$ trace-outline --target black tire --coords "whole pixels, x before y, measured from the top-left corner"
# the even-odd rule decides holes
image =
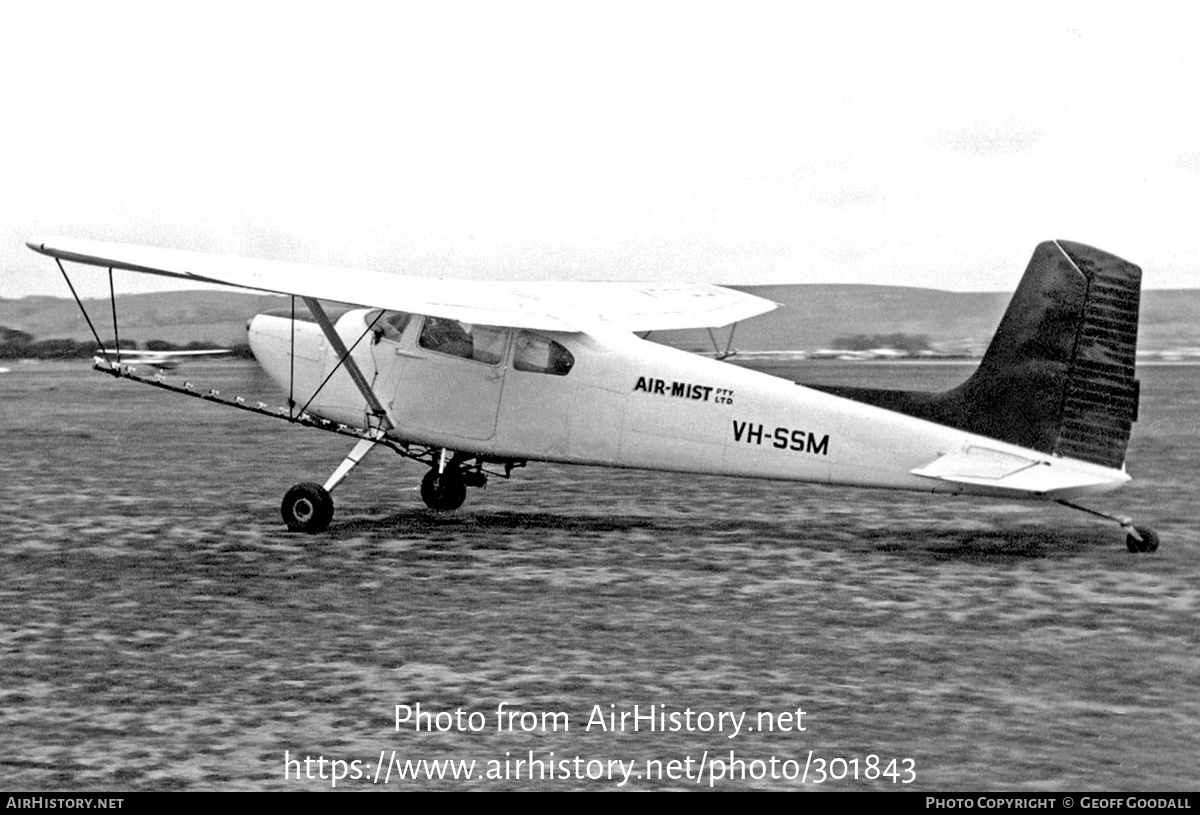
[[[1133,553],[1140,553],[1155,552],[1159,547],[1159,536],[1153,529],[1146,527],[1133,527],[1141,538],[1141,541],[1136,540],[1132,534],[1127,535],[1126,541],[1128,550]]]
[[[1156,552],[1159,547],[1159,536],[1155,530],[1148,528],[1140,528],[1139,532],[1143,538],[1145,545],[1146,552]]]
[[[295,485],[286,492],[281,505],[281,514],[289,531],[314,534],[326,531],[333,517],[334,507],[331,495],[319,484],[305,482]]]
[[[449,511],[457,509],[464,503],[466,495],[466,486],[457,469],[449,468],[439,474],[436,469],[431,469],[422,480],[420,492],[423,501],[429,508],[440,511]]]

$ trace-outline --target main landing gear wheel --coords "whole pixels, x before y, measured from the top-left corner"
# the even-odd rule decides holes
[[[313,534],[325,531],[332,520],[334,508],[332,497],[324,487],[318,484],[305,482],[296,485],[289,489],[282,500],[281,513],[289,531]]]
[[[1153,529],[1146,527],[1133,527],[1137,534],[1141,538],[1140,542],[1132,533],[1127,534],[1126,542],[1129,552],[1136,553],[1155,552],[1159,547],[1159,536]]]
[[[440,473],[435,469],[430,469],[423,479],[420,488],[420,493],[423,501],[431,509],[442,511],[447,511],[459,508],[464,502],[466,495],[466,485],[459,471],[455,468],[448,468]]]

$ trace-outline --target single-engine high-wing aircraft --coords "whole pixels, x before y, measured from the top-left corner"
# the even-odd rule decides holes
[[[357,443],[324,484],[298,483],[283,496],[282,515],[289,529],[317,534],[329,527],[334,511],[331,493],[368,452],[381,445],[430,466],[420,488],[423,501],[434,510],[454,510],[462,504],[468,491],[531,460],[1052,501],[1119,522],[1132,553],[1157,550],[1158,534],[1127,519],[1078,506],[1078,497],[1108,492],[1129,481],[1123,462],[1139,399],[1135,361],[1141,270],[1131,263],[1080,243],[1052,241],[1039,244],[979,368],[961,386],[939,393],[806,386],[647,341],[634,332],[679,328],[718,328],[769,311],[777,304],[729,289],[697,284],[576,283],[512,283],[434,279],[64,238],[36,238],[27,246],[55,259],[73,293],[63,260],[103,268],[120,269],[293,296],[291,309],[259,315],[248,324],[250,346],[261,365],[289,396],[283,413],[136,376],[118,360],[100,360],[98,370],[353,437]],[[334,320],[323,301],[349,304]]]

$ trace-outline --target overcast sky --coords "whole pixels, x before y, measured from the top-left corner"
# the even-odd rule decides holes
[[[454,277],[694,280],[721,283],[842,282],[911,285],[960,290],[1012,290],[1036,242],[1063,237],[1099,246],[1142,265],[1147,288],[1200,287],[1200,64],[1196,42],[1200,12],[1194,4],[1009,3],[862,3],[642,2],[201,3],[40,2],[5,3],[0,11],[0,168],[0,297],[68,293],[53,263],[23,247],[32,234],[58,234]],[[126,290],[144,289],[131,274],[119,277]]]

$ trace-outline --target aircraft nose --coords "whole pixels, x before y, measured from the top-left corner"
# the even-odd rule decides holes
[[[253,334],[261,330],[267,315],[261,314],[257,314],[246,321],[246,329],[248,334]]]

